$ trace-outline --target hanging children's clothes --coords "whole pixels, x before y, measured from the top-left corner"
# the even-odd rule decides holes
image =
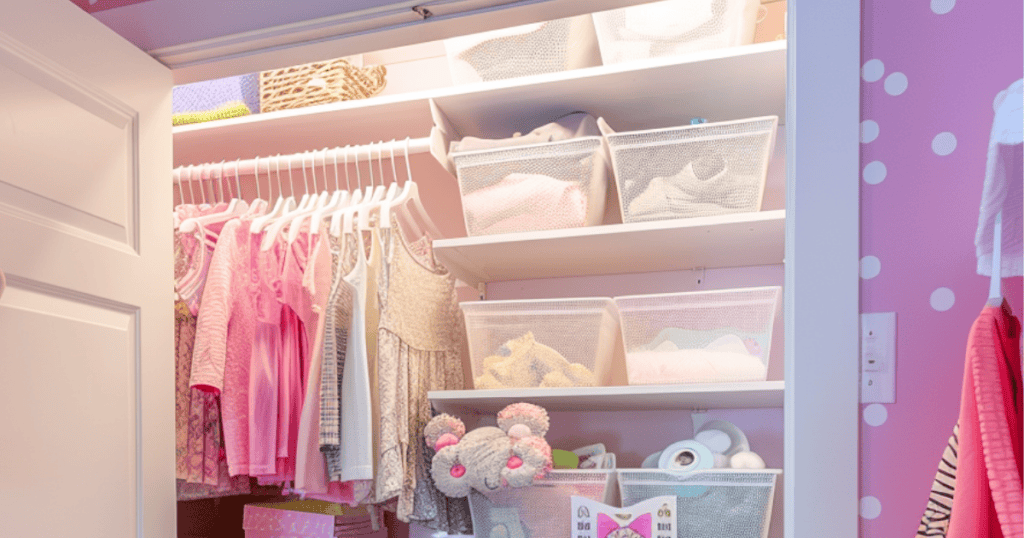
[[[197,334],[190,383],[192,387],[211,392],[220,396],[226,455],[231,476],[249,475],[249,380],[256,321],[255,297],[258,291],[257,254],[251,247],[249,228],[253,217],[247,215],[227,222],[219,236],[210,266],[197,325]]]
[[[1022,498],[1022,400],[1021,361],[1019,343],[1021,326],[1004,300],[1001,306],[986,307],[972,327],[969,339],[959,422],[959,451],[957,456],[955,488],[947,537],[952,538],[994,537],[1020,537],[1023,531],[1024,505]]]
[[[379,458],[377,473],[377,499],[398,496],[398,517],[404,521],[415,520],[429,527],[450,532],[462,532],[469,519],[465,500],[448,499],[435,488],[430,478],[426,446],[422,436],[423,428],[433,415],[426,393],[431,390],[458,390],[463,388],[462,358],[465,352],[464,330],[457,299],[454,279],[447,270],[435,262],[428,267],[413,257],[399,228],[383,232],[384,260],[381,273],[379,293],[381,308],[377,356],[381,414]]]

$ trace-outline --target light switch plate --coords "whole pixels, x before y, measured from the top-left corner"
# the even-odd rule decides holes
[[[883,312],[881,313],[861,313],[861,403],[895,403],[896,389],[896,312]]]

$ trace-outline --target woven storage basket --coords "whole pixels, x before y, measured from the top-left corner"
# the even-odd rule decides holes
[[[347,60],[340,58],[323,62],[317,62],[260,73],[260,102],[262,112],[299,108],[310,106],[371,97],[380,93],[386,87],[386,66],[357,67]]]

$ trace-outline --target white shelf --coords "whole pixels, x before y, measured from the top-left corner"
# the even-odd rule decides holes
[[[339,146],[428,135],[432,124],[429,102],[434,99],[463,136],[505,137],[516,131],[524,132],[564,114],[580,110],[605,118],[614,129],[623,130],[664,127],[685,124],[697,116],[719,121],[766,115],[785,116],[785,83],[786,45],[784,40],[713,51],[499,81],[465,85],[275,112],[174,127],[175,164],[192,164],[282,153],[293,153],[326,146]]]
[[[472,237],[434,241],[434,252],[456,277],[470,285],[488,282],[589,275],[651,272],[688,269],[698,267],[713,268],[781,264],[784,256],[785,210],[774,210],[669,221],[611,225],[550,231]]]
[[[601,387],[468,390],[456,391],[433,391],[427,395],[433,407],[440,412],[458,413],[475,412],[493,414],[510,403],[527,402],[539,405],[550,411],[620,411],[769,408],[782,408],[784,399],[784,381],[766,381],[760,382],[713,384],[663,385]]]

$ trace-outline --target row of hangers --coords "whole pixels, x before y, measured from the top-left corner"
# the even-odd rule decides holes
[[[270,191],[267,202],[269,208],[275,176],[279,193],[270,210],[254,219],[250,227],[250,233],[264,233],[260,249],[269,250],[279,235],[286,232],[288,244],[294,243],[307,222],[310,241],[319,233],[329,218],[328,232],[335,236],[370,230],[373,226],[386,230],[393,227],[393,213],[401,220],[406,237],[421,237],[426,233],[433,239],[442,238],[441,234],[422,204],[417,184],[413,180],[409,157],[410,139],[404,141],[405,180],[399,186],[394,139],[389,145],[392,182],[385,187],[384,142],[362,146],[317,150],[288,156],[258,157],[253,160],[257,195],[256,200],[262,200],[260,182],[261,160],[266,161],[266,174]],[[184,233],[193,233],[199,228],[206,230],[209,225],[230,220],[249,211],[250,205],[241,198],[240,163],[239,159],[233,165],[235,190],[232,195],[228,171],[229,163],[223,162],[177,168],[174,175],[182,202],[186,199],[183,183],[187,183],[192,204],[198,201],[192,185],[198,180],[203,204],[207,204],[204,177],[217,184],[211,186],[211,196],[222,202],[232,197],[225,211],[183,220],[177,228]],[[293,160],[300,161],[305,192],[297,202],[293,192],[285,197],[281,173],[281,162],[285,160],[290,189],[294,188]],[[364,187],[359,162],[365,149],[369,172],[369,185]],[[357,154],[355,163],[357,189],[352,189],[348,155]],[[342,165],[345,171],[345,184],[342,188],[338,164],[338,153],[344,154]],[[317,167],[321,169],[324,190],[319,190]],[[373,151],[377,149],[377,175],[374,174]],[[205,241],[215,242],[217,237],[207,234]],[[329,177],[333,177],[333,191],[328,184]],[[199,169],[198,179],[193,179],[195,168]],[[322,164],[318,167],[316,162],[322,153]],[[333,174],[329,173],[329,159],[333,167]],[[228,185],[226,197],[224,187],[225,179]]]

